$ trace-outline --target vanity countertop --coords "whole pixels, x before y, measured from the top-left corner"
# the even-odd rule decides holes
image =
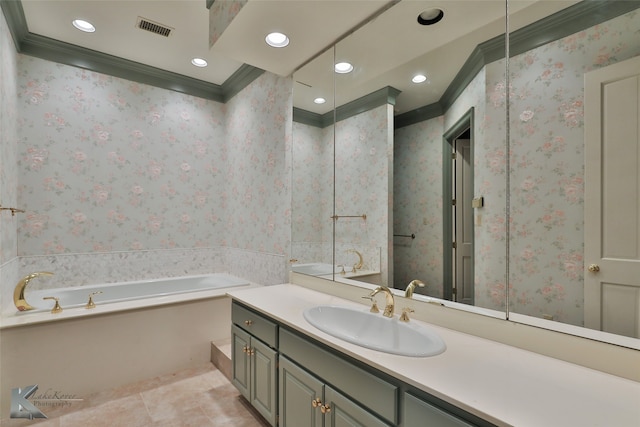
[[[333,337],[311,326],[303,317],[303,310],[320,305],[335,305],[359,307],[363,305],[342,298],[291,284],[283,284],[267,287],[229,291],[229,296],[312,338],[473,414],[501,426],[534,427],[602,426],[631,427],[640,426],[640,383],[485,339],[429,324],[414,319],[410,321],[434,329],[446,343],[448,349],[440,355],[429,357],[408,357],[389,354],[367,349]]]

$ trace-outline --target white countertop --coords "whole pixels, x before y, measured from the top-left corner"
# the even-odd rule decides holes
[[[358,307],[363,305],[337,297],[290,284],[242,290],[231,290],[228,295],[286,325],[346,354],[473,414],[501,426],[532,427],[571,427],[575,426],[640,427],[640,383],[481,338],[415,320],[410,321],[434,329],[445,341],[448,350],[437,356],[418,358],[394,355],[367,349],[333,337],[310,325],[303,317],[303,310],[319,305],[336,305]]]

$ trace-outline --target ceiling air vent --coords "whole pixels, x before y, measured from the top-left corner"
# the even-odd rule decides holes
[[[169,36],[173,30],[173,28],[167,26],[150,20],[142,17],[138,17],[137,20],[136,27],[165,37]]]

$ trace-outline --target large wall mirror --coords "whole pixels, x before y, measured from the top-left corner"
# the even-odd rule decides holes
[[[380,13],[294,73],[293,193],[292,232],[292,270],[337,281],[356,280],[403,289],[415,278],[426,284],[415,292],[474,307],[479,311],[552,328],[556,325],[570,325],[608,331],[597,339],[638,336],[640,291],[615,279],[596,280],[598,291],[589,290],[588,279],[605,275],[606,254],[594,261],[586,259],[585,218],[591,209],[614,215],[604,205],[589,205],[585,167],[585,73],[640,55],[640,1],[530,1],[436,2],[404,0],[381,6]],[[506,6],[508,11],[510,61],[505,61]],[[336,72],[334,66],[347,61],[354,67],[349,73]],[[588,306],[596,304],[599,315],[589,321]],[[638,348],[638,340],[623,338],[622,344]],[[621,200],[637,200],[636,193],[616,196]],[[625,320],[613,315],[623,303]],[[426,77],[422,83],[410,81],[417,73]],[[598,264],[601,272],[589,273],[589,264]],[[312,103],[318,96],[327,100],[323,105]],[[587,296],[604,295],[604,303]],[[625,256],[633,249],[627,242]]]

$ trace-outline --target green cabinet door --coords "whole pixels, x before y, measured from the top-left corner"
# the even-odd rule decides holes
[[[323,404],[323,383],[319,380],[290,361],[281,355],[279,367],[279,412],[280,416],[279,423],[280,427],[322,427],[322,415],[321,408]]]
[[[338,392],[325,384],[325,399],[328,406],[329,404],[329,410],[325,415],[325,427],[391,427],[391,425],[384,422],[367,411],[348,398]]]
[[[250,348],[250,335],[235,325],[232,325],[232,382],[245,398],[249,400],[250,398],[249,390],[250,386],[250,359],[247,353],[247,349]]]
[[[245,331],[234,324],[232,328],[232,383],[241,393],[272,426],[276,426],[277,418],[277,352],[272,349]]]
[[[404,394],[403,417],[403,427],[471,427],[474,425],[468,423],[457,417],[434,406],[427,402],[407,393]]]
[[[258,411],[272,426],[276,426],[277,408],[277,360],[276,351],[261,342],[253,337],[251,337],[250,344],[250,368],[251,372],[250,379],[251,384],[250,391],[250,402]]]

